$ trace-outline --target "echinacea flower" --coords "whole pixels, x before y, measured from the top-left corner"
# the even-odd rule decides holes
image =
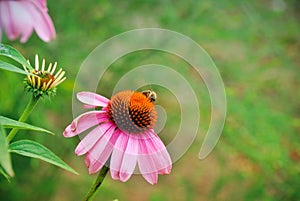
[[[40,97],[44,95],[52,96],[55,95],[56,91],[56,87],[66,79],[66,77],[64,77],[65,73],[61,67],[55,74],[55,71],[57,66],[57,62],[55,62],[53,66],[51,62],[46,70],[45,66],[45,59],[42,60],[41,67],[40,65],[38,55],[35,55],[35,68],[31,70],[29,70],[24,66],[23,65],[24,70],[30,73],[25,79],[25,89],[33,93],[34,97]],[[28,62],[30,65],[29,61]]]
[[[142,175],[149,183],[153,184],[157,183],[158,178],[158,174],[169,174],[171,170],[172,164],[170,157],[163,143],[153,129],[156,121],[156,111],[154,105],[155,96],[149,91],[144,92],[122,91],[112,96],[110,100],[100,95],[90,92],[79,92],[76,97],[83,103],[85,108],[95,108],[97,109],[82,114],[75,119],[65,130],[63,134],[66,137],[71,137],[79,134],[93,127],[90,131],[81,141],[77,146],[75,150],[75,155],[81,155],[86,154],[86,164],[90,174],[96,173],[109,161],[110,172],[113,179],[125,182],[131,177],[137,164]],[[103,107],[100,110],[96,108]]]
[[[46,4],[46,0],[0,0],[0,42],[2,37],[2,29],[4,29],[9,40],[14,40],[20,37],[20,42],[25,43],[31,35],[34,29],[37,34],[43,41],[48,42],[53,39],[54,39],[56,35],[54,26],[52,20],[48,14],[48,10]]]

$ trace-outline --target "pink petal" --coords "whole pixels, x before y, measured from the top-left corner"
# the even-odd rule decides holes
[[[21,37],[20,41],[22,42],[26,42],[31,35],[33,31],[33,27],[34,19],[32,19],[30,14],[29,13],[27,8],[28,6],[32,6],[29,2],[25,1],[19,1],[21,2],[16,2],[12,5],[11,10],[11,15],[14,22],[14,28],[18,35],[21,35]]]
[[[35,20],[33,24],[35,30],[37,34],[43,41],[48,42],[52,39],[54,39],[56,35],[54,26],[52,21],[50,17],[44,7],[38,2],[34,1],[30,1],[32,5],[33,6],[28,6],[27,8],[31,15],[34,20]]]
[[[90,159],[89,153],[88,151],[86,155],[85,162],[86,166],[89,168],[91,162]]]
[[[146,141],[148,153],[153,160],[157,169],[159,174],[169,174],[171,170],[172,166],[172,162],[168,152],[165,146],[158,136],[155,134],[153,130],[151,130],[147,133],[152,136],[150,137],[149,137]]]
[[[82,107],[86,109],[96,108],[97,106],[92,105],[84,104]]]
[[[47,5],[46,0],[38,0],[42,7],[42,8],[46,9],[47,12]]]
[[[109,101],[109,99],[108,99],[103,96],[99,95],[95,93],[89,92],[80,92],[76,94],[78,95],[77,96],[78,100],[86,104],[90,105],[99,106],[103,107],[107,105]]]
[[[120,134],[114,146],[114,148],[111,156],[110,167],[110,171],[111,175],[114,180],[120,179],[119,174],[120,169],[124,153],[125,152],[128,140],[128,136],[123,134],[121,131]]]
[[[112,125],[112,123],[105,123],[101,124],[95,128],[83,138],[77,146],[75,150],[75,154],[78,155],[82,155],[89,151],[96,143],[106,132]]]
[[[0,15],[0,44],[2,40],[2,23],[1,20],[2,22],[1,17],[1,13]],[[0,3],[0,8],[1,6],[1,1]],[[1,12],[1,8],[0,11]]]
[[[120,171],[120,181],[124,182],[128,180],[132,174],[134,170],[137,163],[138,151],[139,145],[138,140],[137,140],[134,138],[129,138],[127,146],[123,159]]]
[[[75,119],[74,119],[70,125],[66,127],[65,131],[63,132],[63,136],[66,137],[72,137],[79,134],[97,124],[101,123],[102,121],[100,120],[103,115],[106,115],[104,111],[91,111],[82,114]]]
[[[3,26],[7,36],[10,40],[12,40],[16,39],[19,35],[15,27],[14,21],[12,17],[11,8],[12,4],[16,3],[17,2],[5,1],[0,1],[0,12],[2,23]]]
[[[115,144],[113,152],[111,158],[110,166],[110,170],[112,178],[116,180],[119,179],[123,182],[127,181],[129,179],[133,172],[137,162],[138,144],[138,143],[134,138],[133,140],[126,134],[122,132],[120,132],[120,134]]]
[[[92,174],[100,170],[106,162],[108,159],[113,149],[115,141],[116,141],[118,136],[117,131],[115,131],[115,127],[111,127],[102,137],[102,138],[98,140],[98,141],[94,146],[88,153],[89,158],[90,162],[89,167],[89,174]]]
[[[144,178],[152,185],[157,183],[158,178],[158,174],[155,163],[150,155],[148,155],[147,145],[145,141],[146,140],[141,139],[140,141],[139,139],[139,150],[140,152],[138,158],[138,162],[139,168]]]
[[[31,35],[34,28],[36,31],[38,36],[43,40],[47,42],[54,38],[56,34],[54,26],[52,21],[47,12],[46,1],[44,0],[39,0],[39,2],[35,0],[30,0],[26,1],[0,1],[0,17],[5,31],[9,39],[13,40],[20,36],[21,36],[20,42],[26,42]]]

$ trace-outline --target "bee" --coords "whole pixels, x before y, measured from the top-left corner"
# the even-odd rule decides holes
[[[142,91],[142,95],[143,93],[151,102],[155,102],[157,98],[157,96],[155,92],[150,90],[144,90],[146,91]]]

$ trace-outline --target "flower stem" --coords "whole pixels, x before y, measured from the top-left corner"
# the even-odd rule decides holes
[[[98,188],[99,188],[103,181],[109,169],[110,168],[104,165],[98,175],[96,179],[90,189],[86,196],[84,201],[92,201],[95,195]]]
[[[32,96],[24,111],[18,121],[23,122],[27,119],[31,112],[33,110],[39,99],[39,97],[36,97]],[[7,137],[7,141],[10,142],[14,137],[18,131],[20,129],[14,128],[10,131],[10,132],[8,136]]]

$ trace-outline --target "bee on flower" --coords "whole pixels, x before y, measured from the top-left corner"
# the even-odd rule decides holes
[[[93,128],[81,141],[77,146],[75,150],[75,155],[81,155],[86,154],[86,164],[90,174],[95,173],[102,169],[108,161],[111,176],[114,180],[127,181],[133,173],[136,166],[138,165],[140,171],[144,178],[151,184],[156,184],[158,180],[158,174],[169,174],[172,167],[172,162],[168,152],[165,146],[153,129],[157,119],[157,114],[154,105],[156,98],[155,92],[148,90],[143,92],[131,91],[121,91],[112,96],[110,100],[100,95],[90,92],[79,92],[77,95],[78,100],[84,103],[83,108],[96,108],[101,107],[101,110],[95,110],[84,113],[77,117],[72,122],[65,130],[63,134],[66,137],[72,137],[81,133],[91,128]]]

